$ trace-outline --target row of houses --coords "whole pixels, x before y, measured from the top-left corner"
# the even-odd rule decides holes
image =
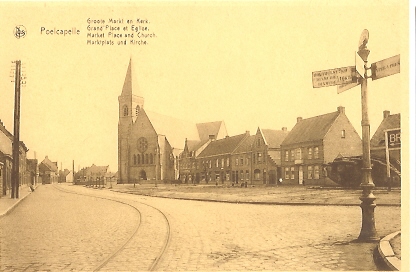
[[[362,154],[362,140],[348,118],[344,107],[340,106],[333,112],[304,119],[299,116],[291,132],[285,127],[279,130],[259,128],[253,136],[247,131],[239,135],[229,136],[223,121],[219,121],[195,124],[154,113],[144,109],[144,99],[140,92],[138,84],[133,72],[133,65],[130,59],[121,94],[119,98],[118,151],[118,182],[123,183],[164,181],[168,182],[199,183],[262,184],[276,184],[280,178],[287,184],[308,184],[329,185],[334,183],[328,176],[331,161],[340,156],[358,156]],[[390,116],[387,110],[384,114]]]

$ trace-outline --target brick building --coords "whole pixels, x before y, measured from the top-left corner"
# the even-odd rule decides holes
[[[187,139],[189,143],[194,142],[204,145],[208,140],[209,135],[216,137],[226,135],[226,131],[223,122],[214,122],[214,130],[208,123],[202,124],[196,124],[180,120],[152,112],[144,109],[144,98],[138,94],[139,90],[136,78],[133,73],[133,65],[131,60],[130,60],[121,94],[119,98],[118,149],[118,182],[123,183],[146,182],[151,183],[159,181],[170,182],[179,178],[179,156],[184,147],[184,140]]]
[[[39,176],[42,180],[42,184],[50,184],[58,182],[59,177],[59,173],[58,169],[57,162],[53,162],[47,157],[49,156],[45,156],[45,158],[39,165]]]
[[[326,169],[327,164],[331,162],[340,154],[344,154],[349,156],[362,155],[362,143],[360,137],[348,119],[345,113],[345,108],[341,106],[334,112],[305,119],[298,117],[297,122],[292,130],[283,141],[281,145],[281,160],[284,183],[293,184],[305,184],[328,185],[333,183],[327,176]]]
[[[0,177],[1,194],[6,196],[11,187],[11,176],[13,164],[13,152],[12,148],[14,139],[13,134],[8,131],[0,120]],[[19,141],[19,186],[23,184],[29,184],[30,180],[28,175],[26,163],[27,163],[27,152],[29,151],[23,141]]]
[[[283,141],[289,133],[286,127],[283,127],[282,130],[262,129],[258,128],[254,140],[252,147],[253,183],[260,184],[277,184],[277,180],[282,177],[281,168],[281,145]]]

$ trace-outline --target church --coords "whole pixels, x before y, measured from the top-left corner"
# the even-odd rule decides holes
[[[125,78],[121,94],[118,98],[119,102],[118,145],[118,183],[146,183],[169,182],[179,179],[179,155],[184,150],[185,141],[190,141],[199,142],[202,144],[211,140],[227,136],[227,132],[223,121],[195,124],[152,112],[144,109],[144,98],[140,93],[131,58],[130,60]]]

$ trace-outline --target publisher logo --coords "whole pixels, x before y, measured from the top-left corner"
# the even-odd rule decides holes
[[[27,32],[26,28],[22,25],[19,25],[14,28],[14,36],[18,39],[25,37]]]

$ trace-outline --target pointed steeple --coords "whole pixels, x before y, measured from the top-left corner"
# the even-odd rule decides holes
[[[130,56],[130,59],[128,67],[126,74],[121,96],[125,96],[134,95],[142,97],[141,93],[139,91],[139,86],[135,74],[133,74],[134,70],[134,66],[132,62],[132,58]]]

